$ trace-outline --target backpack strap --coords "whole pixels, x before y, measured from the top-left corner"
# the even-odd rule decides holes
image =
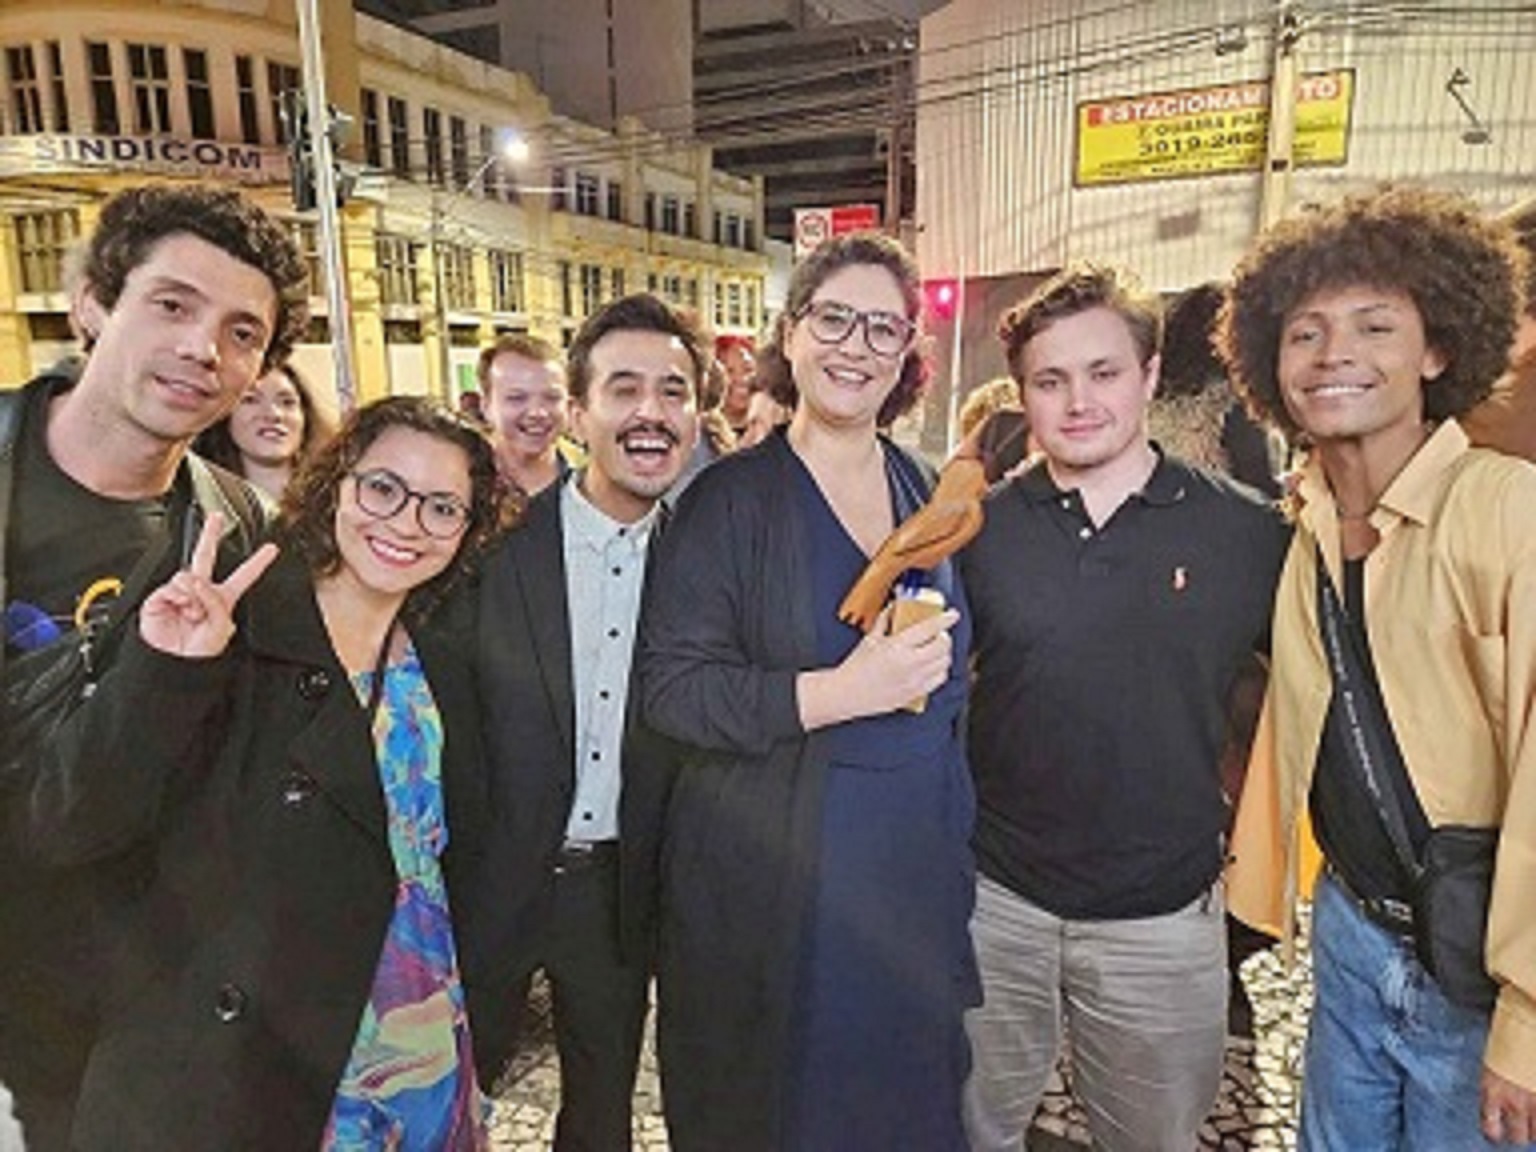
[[[7,603],[6,552],[14,467],[14,447],[18,438],[27,393],[20,389],[0,391],[0,607]],[[0,643],[0,672],[4,666],[4,645]]]
[[[193,496],[193,506],[201,514],[188,516],[184,541],[184,559],[201,529],[202,519],[208,512],[219,511],[225,517],[227,534],[233,535],[241,553],[249,555],[265,537],[270,523],[268,507],[249,484],[225,469],[206,461],[194,453],[188,453],[186,460]]]

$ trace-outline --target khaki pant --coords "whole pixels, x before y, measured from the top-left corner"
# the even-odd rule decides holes
[[[1069,1033],[1074,1086],[1085,1107],[1095,1145],[1109,1152],[1193,1152],[1201,1126],[1216,1099],[1223,1067],[1228,983],[1224,907],[1219,887],[1179,911],[1163,916],[1121,921],[1073,921],[1057,918],[995,883],[981,877],[972,927],[985,1001],[965,1017],[974,1060],[963,1103],[972,1152],[1018,1152],[1058,1056],[1064,1024]]]

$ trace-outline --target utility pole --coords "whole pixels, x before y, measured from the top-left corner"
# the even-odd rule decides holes
[[[356,390],[349,302],[341,242],[340,222],[330,106],[326,94],[324,67],[319,35],[317,0],[296,0],[302,55],[303,80],[319,219],[317,237],[325,275],[331,346],[334,362],[338,408],[344,415],[355,406]]]
[[[907,128],[911,102],[913,57],[908,48],[908,34],[904,33],[896,46],[896,57],[891,68],[891,98],[890,121],[886,160],[886,178],[884,230],[891,236],[899,238],[901,221],[904,159],[907,151]]]
[[[1289,202],[1293,164],[1299,69],[1299,43],[1301,35],[1301,21],[1291,0],[1277,0],[1271,72],[1266,154],[1261,179],[1260,230],[1266,229],[1284,217]]]

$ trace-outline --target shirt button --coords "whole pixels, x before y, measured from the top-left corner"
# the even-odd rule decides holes
[[[604,689],[599,691],[599,695],[600,699],[605,701],[611,699],[611,694],[608,690]]]
[[[1084,526],[1079,529],[1078,534],[1080,538],[1086,540],[1092,537],[1093,533],[1092,527]]]
[[[215,998],[214,1007],[215,1016],[221,1023],[230,1024],[239,1021],[245,1013],[248,1001],[247,995],[243,989],[234,983],[226,983],[219,988]]]
[[[621,576],[623,571],[622,567],[616,566],[611,569],[611,574],[616,577]]]
[[[618,638],[620,634],[619,629],[615,628],[610,628],[607,633],[609,638]]]
[[[284,776],[281,783],[281,800],[286,807],[296,807],[305,803],[316,792],[316,783],[308,774],[298,771],[293,771]]]
[[[299,673],[296,682],[296,688],[299,695],[307,701],[316,701],[325,697],[331,689],[331,675],[323,668],[309,668]]]
[[[1065,510],[1071,510],[1072,506],[1071,498],[1065,496],[1061,501],[1060,506]]]
[[[600,761],[601,757],[601,751],[593,751],[591,754],[591,759],[594,761]]]

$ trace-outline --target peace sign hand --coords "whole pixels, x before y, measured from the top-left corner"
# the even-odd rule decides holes
[[[236,604],[278,556],[276,544],[263,544],[222,582],[212,580],[214,563],[224,525],[223,514],[211,511],[206,518],[189,566],[179,571],[146,598],[139,612],[139,633],[145,643],[158,651],[185,658],[210,658],[224,653],[235,631],[233,614]]]

